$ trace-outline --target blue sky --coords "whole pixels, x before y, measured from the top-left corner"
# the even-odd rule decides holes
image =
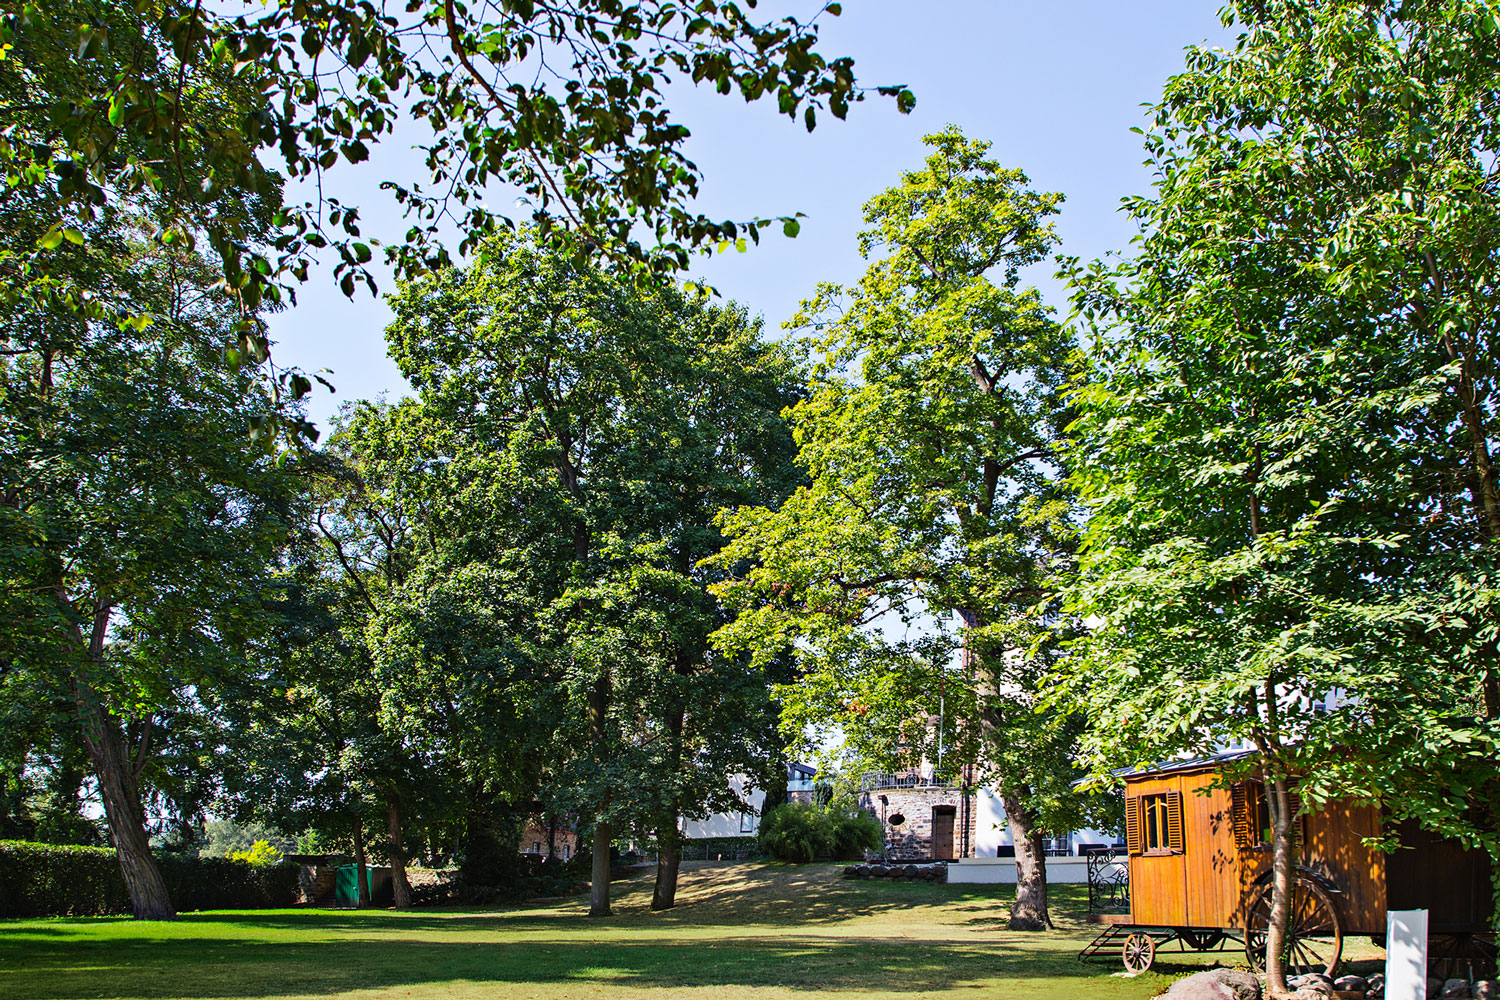
[[[732,251],[696,262],[692,271],[777,329],[818,281],[851,281],[863,270],[855,242],[864,202],[922,162],[921,137],[956,123],[971,137],[989,140],[1001,165],[1023,168],[1037,188],[1067,195],[1058,223],[1063,252],[1087,259],[1127,247],[1133,230],[1118,210],[1120,198],[1150,190],[1139,136],[1129,129],[1145,125],[1143,104],[1156,100],[1166,79],[1181,69],[1186,45],[1227,43],[1215,0],[1059,0],[1050,4],[1009,0],[845,0],[841,18],[825,19],[821,49],[825,56],[852,55],[862,84],[908,84],[918,97],[916,110],[903,117],[888,98],[854,106],[846,123],[825,116],[814,133],[775,112],[772,102],[751,103],[684,85],[669,93],[671,104],[692,132],[687,151],[707,175],[697,207],[712,216],[735,219],[806,212],[799,238],[787,240],[777,232],[743,255]],[[300,291],[298,304],[271,319],[277,364],[332,370],[337,396],[320,389],[310,410],[321,425],[341,402],[408,390],[385,354],[383,331],[389,312],[366,293],[346,300],[325,273]],[[387,176],[416,179],[417,157],[398,140],[378,147],[369,163],[329,174],[324,189],[360,206],[367,236],[394,239],[407,227],[377,182]],[[765,17],[812,12],[816,3],[780,0],[759,5]],[[1060,310],[1065,298],[1046,267],[1031,277]],[[492,206],[503,210],[505,194],[497,192]]]

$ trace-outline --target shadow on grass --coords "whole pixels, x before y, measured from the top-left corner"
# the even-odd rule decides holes
[[[586,901],[485,912],[436,910],[419,912],[300,910],[192,914],[170,924],[155,925],[110,918],[15,923],[0,932],[0,994],[9,1000],[73,1000],[101,996],[164,1000],[185,995],[220,998],[334,994],[357,989],[399,988],[421,995],[423,988],[458,980],[499,996],[517,984],[608,985],[643,988],[776,986],[800,992],[870,990],[911,994],[997,978],[1039,978],[1085,996],[1087,981],[1113,970],[1076,959],[1080,936],[1093,937],[1080,918],[1087,898],[1071,886],[1056,886],[1052,897],[1062,931],[1042,936],[1002,932],[1013,887],[841,881],[834,865],[701,867],[684,880],[680,908],[657,914],[648,910],[650,878],[615,883],[618,916],[596,921],[585,916]],[[899,931],[907,917],[929,931],[936,917],[929,906],[941,907],[955,937],[904,938]],[[856,918],[885,915],[880,929],[847,935],[839,925]]]
[[[1071,951],[1053,955],[1009,949],[1002,945],[932,941],[894,942],[885,938],[813,938],[784,935],[758,938],[725,937],[687,941],[593,941],[559,938],[449,942],[374,937],[306,942],[211,937],[137,938],[66,943],[31,939],[0,941],[3,994],[14,1000],[72,1000],[103,995],[163,999],[184,995],[227,998],[319,994],[386,987],[414,988],[456,980],[482,984],[605,983],[649,989],[700,986],[778,986],[810,991],[872,989],[913,993],[945,989],[957,983],[999,976],[1089,977],[1098,973],[1073,960]]]

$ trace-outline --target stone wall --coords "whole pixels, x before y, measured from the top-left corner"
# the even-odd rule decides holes
[[[948,806],[954,808],[954,824],[951,856],[957,858],[965,856],[965,843],[969,854],[973,853],[976,813],[971,800],[966,810],[964,790],[957,788],[920,787],[916,788],[892,788],[861,792],[859,805],[881,820],[886,834],[886,856],[893,860],[928,860],[934,857],[932,837],[935,806]],[[893,827],[888,820],[898,814],[904,817],[904,823]],[[964,828],[966,817],[968,824],[967,839]]]

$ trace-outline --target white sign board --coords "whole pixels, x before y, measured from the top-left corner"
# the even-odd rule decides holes
[[[1428,910],[1420,910],[1388,911],[1386,949],[1387,953],[1385,997],[1389,1000],[1427,1000]]]

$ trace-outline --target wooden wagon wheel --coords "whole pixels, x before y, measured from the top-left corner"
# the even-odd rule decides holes
[[[1156,950],[1155,940],[1148,934],[1143,932],[1134,932],[1127,937],[1122,948],[1123,963],[1128,971],[1134,973],[1143,973],[1150,969],[1154,961]]]
[[[1486,976],[1495,971],[1497,964],[1496,938],[1490,933],[1455,933],[1451,934],[1432,934],[1429,938],[1429,967],[1434,975],[1445,978],[1470,978],[1471,973]]]
[[[1299,876],[1293,887],[1287,937],[1284,947],[1288,975],[1318,972],[1332,976],[1338,964],[1342,948],[1341,922],[1331,896],[1321,885],[1304,876]],[[1267,884],[1254,898],[1247,911],[1245,942],[1247,958],[1255,972],[1264,971],[1268,929],[1270,922],[1272,887]]]

